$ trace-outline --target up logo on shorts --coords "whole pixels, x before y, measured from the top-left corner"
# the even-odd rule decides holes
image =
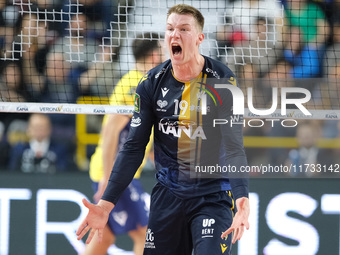
[[[212,225],[215,224],[215,219],[211,219],[213,218],[209,219],[203,219],[202,226],[203,226],[202,231],[202,238],[214,237],[213,236],[214,232],[214,228],[212,228]]]
[[[212,226],[215,222],[215,220],[213,219],[203,219],[203,224],[202,222],[203,227],[211,227],[211,224]]]

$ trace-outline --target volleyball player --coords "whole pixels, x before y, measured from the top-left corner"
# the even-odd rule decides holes
[[[214,178],[192,178],[190,170],[193,162],[199,164],[206,160],[208,155],[209,162],[221,162],[239,169],[247,163],[243,146],[242,125],[222,125],[216,129],[205,128],[204,123],[208,123],[214,118],[227,119],[231,117],[233,99],[229,90],[223,89],[217,91],[223,104],[216,106],[209,99],[207,103],[210,113],[203,116],[200,106],[199,90],[206,89],[205,84],[210,80],[225,80],[235,85],[236,80],[232,72],[223,64],[199,53],[199,47],[204,39],[203,28],[205,19],[198,10],[188,5],[179,4],[169,9],[167,19],[167,26],[165,34],[165,42],[171,58],[150,71],[140,81],[136,91],[135,110],[132,121],[136,125],[130,129],[129,136],[115,163],[106,189],[100,201],[95,205],[83,200],[85,206],[89,209],[89,213],[77,230],[78,240],[91,230],[86,242],[90,242],[97,231],[100,240],[110,212],[129,183],[143,159],[144,153],[152,127],[154,127],[154,147],[157,183],[152,192],[150,214],[144,250],[144,254],[180,255],[203,254],[230,254],[232,244],[241,238],[245,227],[249,229],[249,219],[248,178],[228,178],[224,175]],[[235,208],[236,214],[232,215]]]

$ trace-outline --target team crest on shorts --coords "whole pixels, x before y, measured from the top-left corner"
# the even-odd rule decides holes
[[[154,234],[151,229],[148,228],[147,231],[146,235],[146,239],[144,248],[154,249],[156,248],[154,242]]]

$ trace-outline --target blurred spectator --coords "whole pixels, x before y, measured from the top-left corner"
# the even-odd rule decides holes
[[[330,27],[323,11],[318,5],[310,1],[306,0],[287,0],[285,8],[286,17],[288,22],[288,25],[292,26],[296,26],[301,29],[302,37],[302,41],[309,44],[314,43],[314,47],[320,48],[324,46],[328,39],[330,32]]]
[[[264,78],[271,82],[272,82],[271,87],[283,87],[290,86],[291,84],[291,77],[290,73],[291,67],[292,67],[290,63],[286,61],[283,57],[281,57],[277,59],[275,63],[264,76]]]
[[[77,14],[72,16],[69,29],[70,30],[70,34],[59,39],[55,42],[54,47],[50,50],[55,53],[62,53],[65,61],[69,62],[72,71],[71,75],[73,80],[79,79],[80,75],[84,72],[91,68],[95,59],[95,55],[99,50],[99,43],[95,40],[87,36],[87,32],[88,20],[87,16],[83,14]],[[90,87],[84,86],[80,90],[81,94],[91,94]]]
[[[91,94],[102,95],[101,88],[106,92],[104,96],[106,96],[112,91],[113,87],[112,84],[113,80],[112,78],[110,83],[102,77],[108,73],[111,73],[109,77],[118,78],[113,76],[114,71],[112,58],[113,54],[110,50],[110,47],[107,47],[105,52],[97,59],[103,62],[94,63],[89,69],[83,70],[80,68],[65,60],[65,54],[58,51],[50,51],[47,56],[45,76],[44,89],[39,101],[49,103],[77,103],[78,98],[92,90]],[[50,117],[53,124],[53,136],[70,141],[73,141],[75,133],[75,114],[51,114]],[[109,84],[109,86],[102,88],[97,87],[104,82]]]
[[[340,15],[340,0],[334,0],[330,1],[325,1],[327,5],[326,10],[326,14],[328,14],[329,19],[331,24],[332,24],[339,21]]]
[[[300,27],[296,26],[291,26],[289,32],[288,32],[284,50],[284,59],[292,65],[290,72],[291,78],[313,78],[321,76],[322,64],[322,54],[315,44],[304,42]]]
[[[51,134],[52,128],[50,120],[47,115],[39,114],[32,114],[29,119],[27,131],[27,135],[30,140],[26,143],[19,143],[12,148],[10,157],[9,168],[11,170],[21,171],[25,173],[53,173],[61,171],[69,171],[70,170],[69,154],[66,148],[61,144],[51,139]]]
[[[47,56],[46,68],[43,93],[40,98],[39,102],[54,103],[75,103],[80,93],[78,86],[77,80],[72,80],[72,70],[70,70],[69,63],[64,60],[63,53],[49,52]],[[52,136],[59,139],[69,141],[73,141],[75,133],[75,114],[50,114],[50,118],[52,122],[53,127],[53,131]]]
[[[327,78],[328,75],[333,75],[332,71],[335,71],[334,67],[336,67],[340,62],[340,18],[339,16],[339,20],[334,23],[333,26],[333,44],[327,47],[325,52],[323,64],[324,74]]]
[[[256,68],[256,65],[250,64],[243,66],[243,71],[240,77],[245,77],[245,80],[239,78],[240,87],[244,90],[252,86],[252,103],[255,109],[270,109],[273,104],[273,88],[278,88],[291,86],[292,83],[289,74],[290,65],[284,59],[278,59],[270,68],[266,74],[261,78],[257,77],[259,73]],[[256,165],[268,163],[275,165],[279,165],[283,163],[286,158],[287,150],[283,148],[246,148],[247,158],[249,158],[250,165]],[[295,135],[295,128],[285,128],[281,126],[279,122],[271,123],[264,122],[266,123],[260,128],[252,128],[247,125],[244,129],[245,136],[262,136],[287,137]],[[276,105],[280,105],[280,96]]]
[[[324,173],[320,172],[325,168],[318,168],[316,164],[320,164],[320,166],[331,166],[334,162],[333,156],[331,151],[326,149],[320,149],[317,144],[318,140],[322,137],[321,127],[319,122],[315,121],[306,121],[298,124],[296,134],[298,145],[298,149],[293,149],[289,152],[288,157],[286,164],[288,165],[292,164],[292,165],[296,166],[296,172],[289,173],[291,176],[302,177],[317,177],[322,175]]]
[[[102,54],[98,54],[98,62],[92,64],[90,69],[83,70],[76,68],[71,68],[72,64],[65,60],[65,54],[58,52],[52,51],[48,53],[47,58],[46,72],[45,89],[40,101],[48,102],[69,103],[75,103],[79,97],[92,91],[91,94],[101,94],[102,90],[108,93],[111,93],[113,88],[112,85],[113,79],[117,79],[114,68],[116,63],[113,60],[113,54],[110,49],[110,47],[106,47],[104,52]],[[109,91],[98,87],[103,86],[103,82],[106,85],[109,81],[102,76],[108,75],[108,71],[112,81],[109,84]]]
[[[329,118],[334,117],[338,115],[331,111],[340,109],[340,100],[339,102],[340,94],[340,20],[334,23],[333,45],[329,46],[326,51],[323,63],[324,73],[324,78],[325,78],[313,92],[314,106],[316,109],[320,109],[329,110]],[[337,137],[339,132],[337,126],[337,121],[330,119],[325,119],[323,125],[323,131],[324,137],[331,138]]]
[[[257,78],[261,77],[269,71],[276,62],[282,53],[282,42],[275,42],[267,39],[267,21],[265,17],[257,17],[256,21],[254,21],[253,30],[252,30],[254,39],[241,42],[233,51],[230,51],[227,57],[227,64],[229,68],[236,73],[238,77],[244,75],[239,73],[239,72],[243,65],[252,64],[256,70],[256,75],[254,74]]]
[[[47,45],[46,30],[44,22],[40,21],[37,15],[33,13],[26,13],[22,16],[21,29],[20,34],[16,36],[14,44],[15,45],[14,56],[15,58],[20,60],[23,75],[25,79],[25,85],[24,89],[27,91],[28,101],[32,101],[36,102],[38,98],[42,92],[44,79],[42,75],[44,71],[46,63],[46,53],[48,49],[49,45]]]
[[[266,100],[269,108],[272,104],[272,102],[267,100],[267,98],[272,98],[272,89],[275,88],[282,88],[291,87],[295,86],[295,81],[292,77],[290,72],[292,68],[292,65],[287,61],[283,58],[279,58],[276,63],[269,71],[261,80],[261,89],[263,96],[263,98],[264,104]],[[281,98],[282,97],[278,96],[278,105],[281,105]]]
[[[63,35],[63,30],[64,28],[62,22],[60,22],[62,19],[62,12],[64,0],[30,0],[33,2],[31,7],[29,8],[33,11],[36,11],[38,15],[39,20],[43,21],[45,23],[47,32],[46,34],[48,38],[48,41],[52,43],[56,38],[57,37]]]
[[[78,81],[78,85],[82,90],[89,91],[91,96],[108,97],[112,92],[114,88],[114,85],[118,83],[119,79],[121,78],[122,72],[120,64],[117,60],[118,52],[119,49],[110,45],[105,45],[100,49],[104,52],[100,53],[96,53],[96,62],[93,63],[87,71],[81,73]]]
[[[283,87],[287,85],[289,81],[288,68],[289,64],[281,59],[272,65],[267,73],[261,78],[258,77],[259,73],[256,68],[257,66],[249,63],[243,66],[240,66],[240,70],[239,83],[244,92],[250,87],[252,87],[252,104],[255,109],[271,109],[273,102],[273,87]],[[285,150],[281,148],[250,148],[246,148],[247,157],[250,165],[257,165],[269,163],[276,165],[282,163],[285,158]],[[290,136],[293,130],[284,128],[277,122],[274,124],[265,122],[265,123],[262,127],[252,128],[254,127],[245,126],[244,131],[244,136]],[[280,105],[280,101],[278,101],[278,105]]]
[[[23,78],[21,70],[18,62],[16,61],[4,61],[3,64],[0,77],[0,101],[7,102],[23,102],[27,101],[23,94]]]
[[[43,93],[39,101],[50,103],[75,103],[77,98],[79,95],[79,90],[76,82],[72,83],[70,64],[66,62],[62,53],[54,52],[49,52],[47,56],[46,63],[44,86]]]
[[[117,22],[118,4],[119,1],[115,0],[64,0],[63,9],[64,15],[63,19],[67,21],[70,13],[71,17],[73,15],[85,14],[90,20],[89,25],[86,32],[86,37],[92,38],[98,40],[105,36],[110,36],[111,22]]]
[[[22,114],[18,114],[9,124],[6,130],[6,138],[11,147],[19,143],[23,143],[27,142],[27,130],[28,122],[27,120],[29,116],[27,113],[27,119],[21,119],[19,118],[23,115]],[[10,114],[9,112],[9,115],[17,115],[15,114]]]
[[[5,133],[5,126],[0,120],[0,170],[6,170],[6,169],[9,159],[10,146],[6,138]]]
[[[324,109],[330,110],[332,109],[336,110],[340,109],[340,100],[339,102],[340,94],[340,62],[338,62],[334,64],[336,65],[328,68],[328,73],[325,80],[324,81],[316,91],[321,94],[319,96],[320,100],[319,105]]]
[[[54,46],[53,51],[65,54],[65,60],[72,63],[72,68],[82,66],[87,67],[94,59],[94,54],[97,53],[99,42],[90,37],[88,37],[87,30],[90,22],[88,18],[85,14],[78,13],[72,16],[67,29],[69,31],[61,38],[56,41]]]
[[[9,129],[11,125],[15,126],[14,122],[21,120],[26,121],[28,117],[28,113],[24,112],[27,107],[24,102],[27,102],[27,97],[25,97],[25,92],[23,84],[24,77],[23,77],[19,62],[7,60],[3,62],[2,70],[0,70],[0,102],[21,102],[17,107],[21,114],[14,113],[0,112],[0,119],[4,125],[5,129],[6,136],[8,136]],[[13,132],[14,136],[12,137],[17,137]]]
[[[340,84],[339,80],[340,76],[340,19],[335,21],[333,29],[333,44],[328,46],[324,55],[323,64],[323,77],[325,78],[323,82],[319,84],[313,92],[314,104],[315,109],[328,109],[326,110],[335,109],[339,109],[340,107],[339,96],[340,98]],[[333,130],[332,134],[336,134],[338,132],[333,132],[337,129],[333,123],[332,126]],[[334,138],[334,135],[330,136]]]
[[[270,41],[275,44],[277,41],[281,41],[282,35],[283,24],[282,7],[279,1],[273,0],[238,0],[233,2],[231,6],[226,11],[226,15],[223,27],[219,29],[218,37],[217,39],[222,42],[225,41],[228,46],[236,46],[243,41],[248,41],[257,40],[258,35],[256,31],[257,22],[259,17],[263,17],[266,21],[265,32],[266,41]]]
[[[19,21],[20,23],[19,7],[10,4],[6,4],[6,0],[2,0],[1,2],[0,0],[0,57],[2,58],[6,57],[11,59],[13,57],[11,56],[6,56],[6,52],[12,50],[12,44],[14,37],[16,33],[16,29],[18,26]]]
[[[83,82],[79,83],[78,79],[87,71],[90,66],[92,67],[95,54],[98,48],[97,42],[89,38],[82,37],[86,30],[86,16],[82,14],[74,15],[71,24],[70,22],[72,36],[68,38],[59,38],[52,46],[47,42],[46,29],[43,22],[34,14],[24,14],[22,24],[23,36],[20,42],[22,55],[22,63],[27,89],[30,94],[30,100],[35,102],[38,101],[54,103],[76,103],[77,98],[81,95],[90,93],[90,83]],[[108,54],[110,59],[112,54]]]

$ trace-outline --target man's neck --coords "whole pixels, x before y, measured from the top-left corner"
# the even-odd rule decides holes
[[[205,58],[201,55],[200,55],[192,61],[188,63],[186,63],[182,65],[172,65],[173,69],[174,75],[178,80],[183,81],[189,81],[197,77],[201,72],[204,66]]]

